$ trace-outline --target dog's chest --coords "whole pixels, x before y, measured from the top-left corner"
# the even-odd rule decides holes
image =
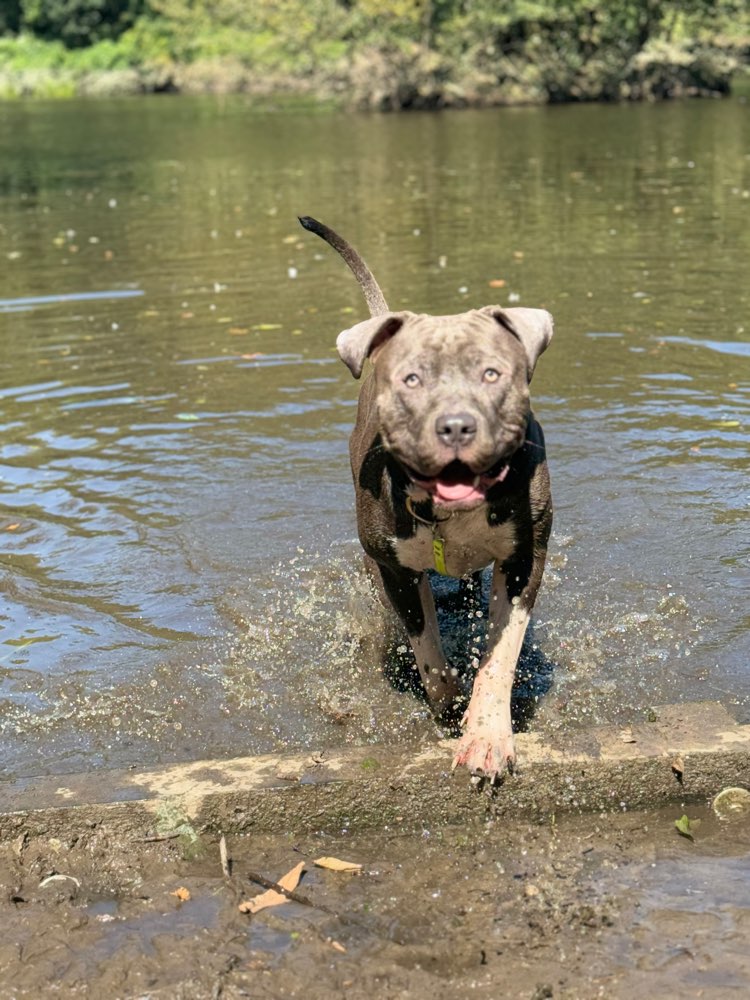
[[[515,549],[515,533],[512,521],[491,527],[487,522],[486,508],[481,507],[469,511],[457,511],[433,527],[418,522],[415,535],[408,539],[393,539],[393,546],[399,562],[402,566],[417,571],[435,569],[453,577],[461,577],[486,566],[493,561],[504,562]]]

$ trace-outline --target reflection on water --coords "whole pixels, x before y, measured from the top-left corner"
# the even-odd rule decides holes
[[[354,280],[332,253],[297,227],[295,214],[309,212],[335,225],[363,251],[393,305],[444,313],[494,301],[548,307],[556,317],[557,337],[536,371],[532,393],[549,442],[556,512],[550,567],[538,606],[534,641],[556,675],[534,723],[541,728],[631,717],[658,701],[718,697],[747,718],[750,639],[747,468],[750,418],[747,262],[750,245],[750,169],[747,110],[739,101],[647,107],[566,107],[385,118],[254,111],[240,99],[15,105],[0,108],[0,252],[5,263],[0,305],[0,466],[4,505],[0,514],[0,736],[3,761],[11,774],[384,738],[432,738],[433,727],[422,704],[389,688],[375,669],[379,620],[360,573],[346,447],[357,387],[334,354],[335,334],[366,313]]]
[[[38,306],[68,302],[80,302],[87,301],[126,298],[143,295],[143,291],[136,289],[114,289],[95,292],[75,292],[67,294],[29,296],[9,299],[0,299],[0,312],[11,312],[24,311]]]
[[[743,820],[719,821],[707,810],[694,806],[690,817],[700,831],[695,841],[668,841],[666,835],[675,822],[669,812],[651,815],[643,828],[660,846],[646,850],[643,861],[604,874],[600,869],[596,892],[630,906],[630,920],[622,923],[628,932],[611,938],[611,946],[605,949],[607,972],[615,972],[630,996],[641,988],[646,995],[666,995],[674,991],[720,996],[744,991],[747,975],[747,930],[750,917],[746,888],[750,867],[747,832]]]

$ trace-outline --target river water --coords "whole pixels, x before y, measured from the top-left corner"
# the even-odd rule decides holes
[[[390,686],[377,667],[376,641],[382,625],[360,572],[346,444],[358,388],[334,353],[335,334],[367,314],[355,281],[329,248],[297,226],[296,214],[313,214],[343,232],[366,256],[392,306],[442,313],[490,303],[544,306],[556,316],[556,334],[533,379],[534,406],[547,434],[557,519],[532,639],[550,677],[532,725],[542,730],[640,718],[656,703],[718,698],[742,721],[750,719],[750,477],[750,115],[740,100],[615,107],[581,106],[371,117],[289,108],[255,108],[244,99],[145,98],[90,102],[7,104],[0,107],[0,471],[0,753],[6,775],[20,775],[366,741],[435,738],[424,704]]]

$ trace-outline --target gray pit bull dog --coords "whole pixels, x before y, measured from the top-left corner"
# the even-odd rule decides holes
[[[325,239],[343,257],[361,285],[372,317],[339,334],[336,349],[356,379],[369,357],[373,369],[362,386],[350,449],[359,536],[369,565],[407,631],[426,693],[437,717],[448,712],[462,701],[457,670],[449,665],[442,650],[432,592],[425,571],[431,569],[459,579],[493,563],[487,651],[474,682],[454,763],[492,781],[514,767],[515,757],[510,707],[515,668],[542,576],[552,520],[552,506],[542,430],[530,410],[528,386],[537,360],[552,338],[553,320],[545,309],[487,307],[442,317],[390,310],[374,278],[356,251],[330,228],[307,216],[301,226]]]

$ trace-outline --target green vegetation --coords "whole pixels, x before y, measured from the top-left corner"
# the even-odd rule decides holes
[[[581,100],[651,99],[688,94],[727,93],[733,72],[749,63],[750,17],[745,0],[614,0],[597,4],[590,0],[251,0],[24,0],[0,0],[0,95],[9,96],[173,90],[195,92],[244,90],[264,94],[292,93],[337,100],[358,108],[388,109]]]

